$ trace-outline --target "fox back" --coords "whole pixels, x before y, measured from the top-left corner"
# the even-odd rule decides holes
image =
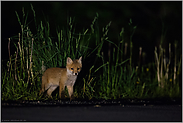
[[[82,61],[81,63],[82,57],[81,57],[78,59],[72,60],[72,59],[68,57],[67,59],[67,63],[66,68],[50,68],[45,71],[42,77],[42,87],[40,91],[40,94],[47,90],[47,93],[49,97],[53,97],[51,95],[54,90],[59,86],[59,96],[61,99],[61,94],[64,89],[66,85],[69,93],[70,99],[70,101],[73,97],[73,87],[77,78],[77,76],[81,70],[82,66]]]

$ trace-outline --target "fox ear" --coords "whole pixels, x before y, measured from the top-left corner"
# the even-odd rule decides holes
[[[67,64],[71,64],[73,62],[71,58],[69,56],[67,59]]]
[[[82,59],[82,56],[81,56],[78,61],[81,65],[82,64],[82,60],[81,62]]]

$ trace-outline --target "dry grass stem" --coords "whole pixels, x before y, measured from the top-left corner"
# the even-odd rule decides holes
[[[157,47],[155,47],[155,61],[157,69],[157,73],[158,83],[159,88],[160,86],[160,80],[159,67],[159,61],[157,51]]]
[[[165,79],[168,80],[168,76],[169,68],[171,57],[171,44],[169,42],[169,57],[167,65],[165,71],[166,69]],[[164,62],[166,62],[165,60]]]
[[[175,43],[174,47],[175,45],[175,54],[174,67],[174,83],[175,85],[176,77],[176,52],[177,44]]]
[[[140,47],[139,50],[139,66],[140,68],[141,61],[142,51],[142,47]]]
[[[16,69],[16,64],[18,53],[18,49],[17,47],[17,52],[14,53],[16,53],[15,64],[15,79],[17,82],[17,78]]]
[[[8,46],[9,59],[10,59],[8,67],[8,71],[9,73],[11,62],[10,49],[10,38],[7,39],[9,39]]]
[[[30,59],[29,57],[30,63],[28,73],[28,78],[27,83],[29,83],[30,77],[30,71],[31,73],[32,79],[33,77],[32,64],[33,64],[32,59],[33,48],[33,44],[34,38],[32,38],[32,43],[31,50]]]
[[[44,61],[42,61],[42,64],[40,73],[43,74],[44,72],[45,70],[46,72],[46,66],[44,66]]]
[[[128,44],[126,42],[125,45],[125,52],[124,53],[126,59],[127,52],[127,48]]]
[[[28,47],[26,47],[27,59],[27,72],[29,68],[28,65]]]

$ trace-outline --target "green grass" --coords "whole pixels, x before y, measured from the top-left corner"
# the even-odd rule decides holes
[[[156,62],[141,66],[139,60],[139,65],[135,67],[132,61],[133,56],[132,52],[133,46],[132,41],[132,37],[137,26],[132,26],[132,22],[131,19],[128,27],[132,29],[130,37],[130,45],[129,49],[125,44],[124,35],[124,27],[119,34],[119,39],[117,44],[111,41],[108,37],[109,28],[111,24],[111,22],[101,29],[98,26],[97,20],[99,17],[98,13],[91,23],[90,28],[85,29],[81,32],[78,32],[73,26],[73,22],[72,18],[68,18],[68,26],[64,29],[56,28],[57,37],[50,37],[50,27],[49,22],[42,22],[44,21],[37,22],[35,12],[31,5],[34,16],[35,28],[38,30],[34,36],[27,22],[28,14],[23,14],[23,21],[20,21],[18,13],[16,12],[17,17],[20,24],[21,31],[18,36],[10,37],[8,48],[13,43],[17,49],[14,54],[9,54],[9,61],[7,62],[7,66],[3,66],[2,73],[2,92],[1,100],[36,100],[47,99],[47,97],[38,95],[41,87],[42,66],[46,66],[46,68],[53,67],[62,67],[66,65],[66,58],[70,57],[73,59],[83,56],[83,69],[74,87],[74,93],[76,98],[91,99],[113,99],[136,98],[154,98],[158,97],[179,98],[181,97],[181,89],[180,85],[181,81],[179,75],[181,75],[181,55],[176,53],[176,47],[174,52],[169,51],[169,53],[175,56],[174,60],[170,59],[171,61],[168,65],[163,62],[163,53],[155,51],[155,60]],[[110,44],[112,47],[111,51],[103,48],[104,44]],[[54,99],[58,99],[58,89],[53,96]],[[128,58],[125,52],[126,48],[130,55]],[[162,76],[160,80],[158,80],[158,76]],[[158,54],[159,59],[156,58]],[[107,50],[110,54],[106,53]],[[159,61],[159,67],[157,63]],[[166,72],[168,67],[168,73]],[[159,69],[160,73],[157,71]],[[66,95],[68,97],[67,92]]]

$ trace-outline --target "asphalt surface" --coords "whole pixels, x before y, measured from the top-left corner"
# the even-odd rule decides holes
[[[107,121],[140,121],[165,121],[163,122],[172,121],[177,121],[181,122],[182,120],[182,105],[123,105],[119,104],[121,105],[99,105],[77,106],[39,106],[17,107],[12,107],[14,106],[6,107],[1,107],[1,121],[18,121],[16,122],[25,121]]]

